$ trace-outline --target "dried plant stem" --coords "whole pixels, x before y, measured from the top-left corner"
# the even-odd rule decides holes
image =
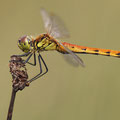
[[[14,105],[16,95],[16,91],[13,89],[12,88],[12,93],[9,107],[8,111],[7,120],[12,120],[12,116]]]
[[[15,56],[11,56],[10,65],[9,63],[10,72],[12,76],[12,93],[9,107],[8,111],[7,120],[12,120],[12,116],[13,112],[14,104],[16,96],[16,94],[19,90],[23,90],[26,86],[29,86],[29,83],[27,81],[28,77],[27,70],[23,61],[22,58]]]

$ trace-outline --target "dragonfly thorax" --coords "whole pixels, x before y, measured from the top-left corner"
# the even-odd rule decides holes
[[[22,36],[18,41],[18,46],[23,52],[28,53],[28,52],[33,50],[33,38],[30,36],[24,35],[26,36]]]
[[[36,38],[35,41],[34,46],[35,44],[35,50],[39,52],[44,51],[52,50],[56,50],[56,47],[57,45],[54,39],[55,38],[53,38],[47,34],[42,34]]]

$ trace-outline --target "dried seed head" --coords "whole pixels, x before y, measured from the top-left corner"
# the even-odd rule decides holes
[[[30,86],[29,85],[27,82],[28,77],[27,70],[24,63],[23,62],[22,58],[21,58],[17,56],[11,56],[10,65],[9,63],[10,72],[12,76],[13,81],[12,79],[13,86],[12,84],[13,87],[16,91],[21,90],[23,90],[26,86]]]

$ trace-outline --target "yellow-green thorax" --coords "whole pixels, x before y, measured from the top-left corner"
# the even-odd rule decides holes
[[[56,50],[57,46],[57,44],[53,38],[46,34],[42,34],[36,38],[35,41],[34,46],[35,44],[35,50],[39,52],[42,51],[55,50]]]

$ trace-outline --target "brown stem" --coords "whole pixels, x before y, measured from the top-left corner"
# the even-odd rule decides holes
[[[14,105],[16,95],[16,91],[13,89],[12,88],[12,93],[9,107],[7,118],[7,120],[12,120],[12,117]]]
[[[12,116],[13,112],[14,104],[17,91],[22,90],[27,86],[29,86],[28,82],[27,81],[28,77],[27,70],[24,63],[23,62],[22,58],[15,56],[11,56],[11,59],[9,64],[10,72],[12,76],[12,93],[9,107],[7,116],[7,120],[12,120]]]

